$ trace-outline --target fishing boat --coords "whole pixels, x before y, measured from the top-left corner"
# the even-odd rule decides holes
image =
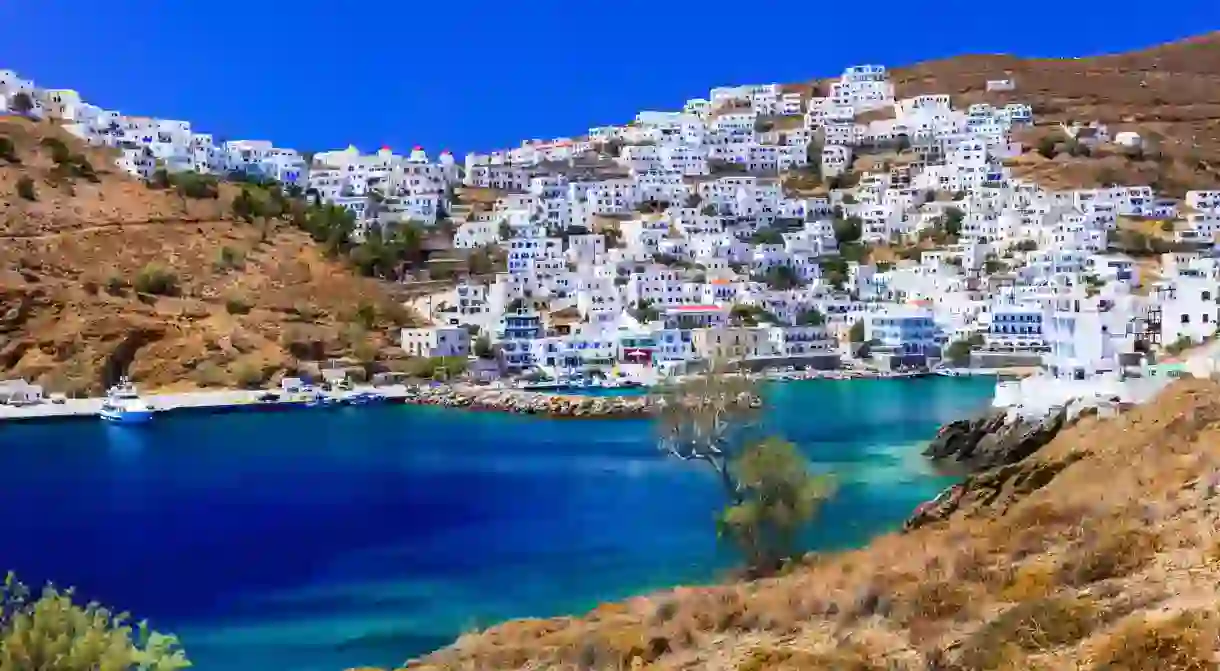
[[[125,377],[108,390],[107,396],[99,412],[99,416],[102,420],[119,424],[142,424],[152,420],[156,411],[154,407],[139,397],[138,393],[130,381]]]

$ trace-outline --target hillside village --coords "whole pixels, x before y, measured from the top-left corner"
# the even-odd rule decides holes
[[[227,180],[268,181],[348,212],[355,240],[412,226],[443,238],[448,252],[399,279],[412,284],[454,278],[414,303],[432,325],[402,330],[401,345],[412,356],[496,358],[502,373],[542,369],[552,375],[590,365],[639,366],[677,372],[697,361],[731,359],[753,367],[835,368],[850,360],[887,370],[951,365],[993,368],[1042,364],[1050,376],[1082,380],[1114,371],[1139,352],[1180,350],[1217,334],[1220,270],[1212,245],[1220,223],[1220,187],[1169,198],[1146,184],[1112,184],[1102,188],[1055,191],[1013,176],[1013,163],[1035,153],[1045,158],[1103,153],[1143,159],[1156,148],[1139,133],[1084,120],[1055,124],[1036,146],[1023,146],[1014,136],[1039,124],[1032,105],[1016,102],[955,107],[949,93],[898,98],[886,67],[861,64],[826,85],[752,85],[716,88],[677,111],[642,111],[626,124],[591,128],[585,137],[525,141],[519,147],[456,158],[447,150],[432,158],[419,146],[402,155],[385,146],[371,155],[352,148],[307,154],[259,140],[223,141],[180,121],[129,115],[87,104],[75,90],[41,88],[10,71],[0,71],[0,104],[11,113],[52,120],[85,142],[114,151],[116,166],[138,180],[155,181],[158,172],[211,174]],[[998,71],[983,86],[1019,99],[1022,82]],[[471,274],[473,256],[499,259],[498,273]]]

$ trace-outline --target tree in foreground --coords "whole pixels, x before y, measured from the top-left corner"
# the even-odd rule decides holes
[[[833,493],[830,479],[812,473],[806,459],[793,444],[775,437],[765,437],[761,425],[763,409],[759,384],[746,376],[727,373],[722,365],[716,365],[708,372],[665,387],[659,392],[657,425],[661,449],[676,459],[706,463],[717,475],[728,503],[718,518],[719,535],[733,542],[742,552],[752,575],[765,575],[773,572],[799,552],[800,531],[815,518],[821,503]]]
[[[800,532],[816,517],[821,505],[833,492],[832,480],[827,476],[814,475],[810,470],[808,462],[795,445],[779,438],[771,437],[747,445],[728,465],[742,495],[740,501],[725,508],[718,521],[719,533],[738,546],[754,571],[769,572],[779,568],[798,553]]]
[[[143,621],[132,627],[126,614],[116,614],[95,603],[82,606],[74,603],[72,590],[61,592],[48,585],[37,599],[10,572],[0,590],[0,671],[177,671],[191,666],[175,637],[150,631]]]

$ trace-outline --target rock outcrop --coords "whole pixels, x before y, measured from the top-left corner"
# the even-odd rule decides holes
[[[1050,442],[1068,422],[1069,408],[1059,406],[1041,418],[1031,419],[1003,410],[993,410],[978,418],[955,421],[943,426],[923,454],[937,461],[951,460],[972,470],[984,470],[1020,461]]]

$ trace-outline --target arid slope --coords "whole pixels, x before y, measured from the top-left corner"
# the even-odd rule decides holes
[[[266,380],[324,358],[358,355],[363,359],[400,356],[392,341],[394,327],[411,319],[376,282],[356,277],[339,263],[323,257],[306,235],[278,221],[242,223],[230,216],[233,188],[223,184],[217,199],[189,199],[169,190],[154,190],[118,171],[107,151],[86,148],[51,123],[0,117],[0,136],[13,142],[16,161],[0,160],[0,376],[31,379],[58,391],[98,391],[126,369],[145,388],[184,388]],[[69,173],[52,160],[46,138],[58,138],[75,155],[84,155],[97,174],[96,180]],[[176,276],[176,290],[169,296],[140,295],[133,286],[140,272],[156,266]],[[32,180],[36,201],[18,194],[18,180]]]
[[[1055,188],[1090,188],[1108,183],[1157,185],[1168,194],[1179,196],[1187,189],[1215,188],[1220,182],[1220,32],[1129,53],[1071,59],[1025,59],[1001,55],[973,55],[927,62],[892,72],[898,97],[932,93],[951,93],[954,104],[1026,102],[1033,106],[1037,127],[1017,136],[1032,150],[1042,138],[1056,132],[1058,123],[1101,121],[1114,133],[1130,129],[1149,139],[1160,158],[1134,161],[1110,147],[1091,158],[1060,156],[1050,160],[1030,151],[1017,160],[1014,173]],[[1014,78],[1017,88],[1011,92],[985,92],[987,79]]]

